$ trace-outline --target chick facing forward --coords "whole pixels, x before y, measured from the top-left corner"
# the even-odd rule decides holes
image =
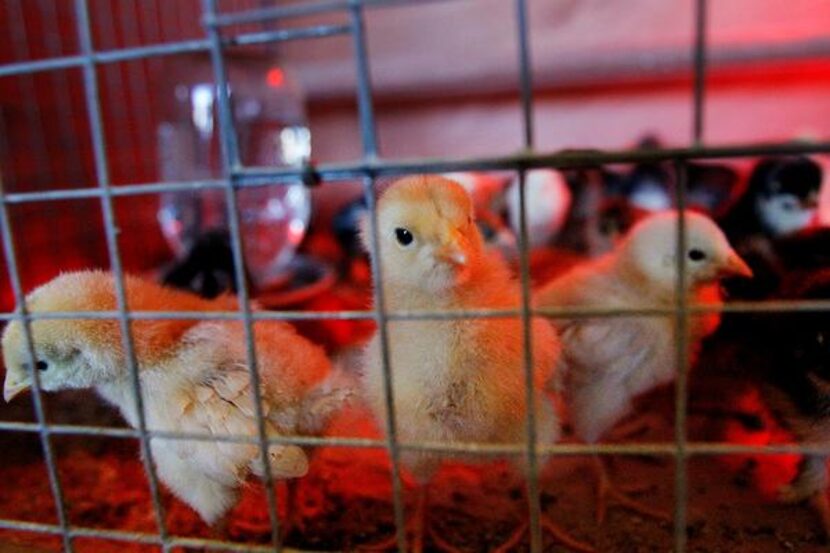
[[[619,316],[555,320],[561,334],[563,352],[561,361],[562,393],[575,434],[585,442],[595,443],[631,410],[634,397],[672,381],[676,375],[676,318],[672,316]],[[607,255],[580,266],[542,287],[537,293],[536,302],[541,308],[586,307],[626,309],[671,308],[676,305],[678,216],[677,212],[669,211],[648,217],[633,227],[616,249]],[[685,280],[687,300],[691,303],[718,304],[721,300],[715,285],[720,278],[732,275],[751,276],[750,269],[730,246],[722,232],[708,217],[688,211],[684,218],[686,227]],[[692,356],[698,348],[701,339],[715,330],[720,322],[716,313],[690,319],[689,336]],[[600,504],[598,514],[601,519],[604,510]]]
[[[448,320],[400,320],[388,322],[389,357],[398,440],[411,443],[438,442],[526,443],[526,401],[522,322],[518,317],[498,318],[468,318]],[[417,176],[396,181],[380,198],[377,205],[378,245],[386,309],[392,311],[460,311],[474,309],[516,309],[520,304],[520,290],[500,258],[485,254],[482,238],[475,224],[470,198],[460,185],[441,177]],[[534,396],[538,443],[547,444],[558,439],[559,425],[555,413],[542,392],[545,381],[549,379],[559,352],[558,340],[552,327],[543,319],[532,320],[533,375],[538,393]],[[376,334],[365,350],[362,384],[367,401],[385,429],[386,413],[380,339]],[[401,461],[418,482],[422,493],[416,517],[422,516],[426,485],[447,454],[408,450],[401,453]],[[363,238],[368,248],[372,238],[364,227]]]
[[[243,323],[236,321],[134,320],[131,326],[148,429],[159,431],[256,437],[257,425],[247,363]],[[322,350],[295,333],[288,324],[256,321],[254,331],[266,429],[269,435],[306,435],[320,432],[339,403],[348,396],[348,390],[331,387],[329,362]],[[48,391],[76,388],[93,388],[101,397],[118,408],[131,426],[139,424],[135,399],[118,321],[86,319],[38,319],[30,323],[41,389]],[[237,488],[250,473],[262,476],[261,456],[258,444],[153,438],[149,442],[160,479],[210,525],[219,520],[235,502]],[[26,299],[26,309],[32,313],[63,311],[109,311],[117,308],[112,274],[92,271],[64,274],[32,292]],[[129,276],[125,280],[127,301],[130,311],[234,311],[235,299],[206,300]],[[8,401],[31,386],[32,370],[22,325],[15,320],[4,331],[2,345],[6,372],[3,397]],[[308,472],[306,451],[294,445],[269,446],[270,470],[274,478],[297,478]]]

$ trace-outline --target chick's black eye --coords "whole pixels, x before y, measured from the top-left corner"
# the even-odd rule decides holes
[[[699,249],[691,249],[688,253],[688,258],[693,261],[700,261],[706,258],[706,253]]]
[[[40,371],[44,371],[48,370],[49,366],[47,362],[42,360],[40,360],[35,363],[35,368]],[[22,367],[24,371],[30,371],[31,365],[29,362],[23,362]]]
[[[413,242],[414,238],[411,232],[404,228],[396,228],[395,231],[396,238],[399,244],[406,246],[410,245]]]

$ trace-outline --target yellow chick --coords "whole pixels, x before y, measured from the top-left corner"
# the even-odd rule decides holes
[[[751,277],[751,270],[732,248],[722,232],[710,218],[695,212],[685,212],[686,250],[677,254],[679,215],[675,210],[652,215],[635,225],[613,252],[579,266],[548,283],[537,292],[536,301],[542,308],[595,307],[634,309],[653,307],[673,308],[676,304],[678,255],[685,256],[685,280],[687,299],[691,302],[719,305],[722,301],[715,285],[720,279],[730,276]],[[562,337],[561,378],[561,394],[577,436],[588,443],[596,443],[617,423],[632,410],[635,397],[659,386],[670,383],[677,374],[675,317],[633,317],[589,317],[555,320]],[[610,496],[623,506],[664,519],[664,514],[632,500],[611,486],[602,464],[598,464],[600,492],[597,515],[601,521],[605,510],[605,496]],[[689,327],[690,354],[694,356],[703,338],[717,328],[720,317],[713,313],[692,318]]]
[[[388,340],[398,438],[402,443],[441,442],[526,443],[526,401],[522,323],[519,317],[474,319],[389,321]],[[473,219],[471,199],[459,184],[438,176],[417,176],[399,180],[389,187],[378,201],[377,214],[380,259],[386,308],[391,311],[414,310],[441,311],[479,309],[517,309],[520,304],[520,288],[500,258],[485,253],[483,241]],[[556,333],[544,319],[532,320],[533,370],[536,389],[537,438],[540,444],[549,444],[559,437],[559,424],[553,409],[542,392],[544,384],[551,376],[559,351]],[[408,526],[415,525],[414,548],[420,550],[427,485],[446,455],[436,452],[403,450],[401,461],[419,484],[417,509]],[[386,416],[380,341],[376,334],[364,351],[362,384],[366,399],[384,429]],[[362,237],[368,250],[371,239],[365,224]]]
[[[156,431],[247,436],[258,436],[247,362],[243,323],[237,321],[135,320],[131,324],[148,429]],[[322,349],[308,342],[282,321],[261,321],[253,324],[266,427],[269,435],[305,435],[318,433],[349,391],[330,386],[330,364]],[[117,320],[43,319],[30,323],[41,388],[47,392],[73,388],[92,388],[105,400],[117,407],[130,425],[137,426],[137,412],[132,384]],[[263,475],[259,444],[151,438],[150,446],[160,479],[210,525],[219,520],[235,502],[236,490],[249,473]],[[63,274],[29,294],[25,304],[30,313],[62,311],[109,311],[117,308],[113,276],[98,270]],[[132,311],[234,311],[237,304],[232,298],[209,300],[127,276],[125,282],[128,307]],[[31,386],[31,368],[22,325],[16,320],[6,327],[1,341],[6,371],[3,396],[7,402]],[[269,446],[271,474],[276,478],[294,478],[306,475],[309,460],[301,447]]]

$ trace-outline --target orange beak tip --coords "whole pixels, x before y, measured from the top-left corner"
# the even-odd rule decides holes
[[[3,396],[6,403],[9,403],[15,397],[30,387],[27,383],[19,383],[14,385],[8,385],[4,386]]]
[[[467,264],[468,258],[466,254],[462,252],[454,252],[451,256],[451,261],[456,264],[460,266],[464,266]]]
[[[469,261],[469,257],[466,252],[459,248],[443,247],[436,252],[436,257],[440,260],[456,266],[463,267],[467,265]]]
[[[733,252],[729,257],[724,268],[725,275],[730,276],[734,276],[747,278],[751,278],[755,275],[749,265],[739,256]]]

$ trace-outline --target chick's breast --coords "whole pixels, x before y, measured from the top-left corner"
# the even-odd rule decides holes
[[[526,440],[526,400],[522,324],[518,318],[508,319],[490,319],[445,322],[397,321],[389,324],[389,349],[398,436],[401,441],[416,442],[442,441],[447,442],[521,443]],[[540,391],[554,365],[558,349],[555,333],[544,320],[534,320],[533,327],[535,401],[539,442],[549,442],[558,435],[558,427],[552,410]],[[368,400],[379,421],[386,421],[379,339],[377,335],[368,346],[363,384]]]

